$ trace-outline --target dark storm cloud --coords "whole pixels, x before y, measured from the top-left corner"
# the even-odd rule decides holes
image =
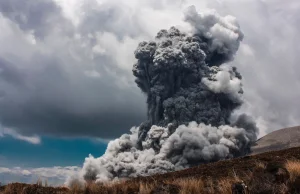
[[[24,74],[17,69],[12,69],[13,64],[4,60],[0,60],[2,85],[3,92],[0,104],[1,123],[6,127],[17,128],[21,133],[28,134],[32,134],[36,133],[41,134],[84,135],[95,135],[108,138],[113,136],[121,131],[125,126],[129,127],[133,125],[139,124],[139,120],[143,119],[143,114],[139,113],[143,108],[137,105],[138,100],[135,99],[137,95],[128,88],[125,90],[114,85],[112,78],[108,76],[97,79],[89,79],[79,74],[74,80],[64,70],[59,67],[59,61],[43,58],[42,63],[47,66],[40,72]],[[38,59],[33,59],[33,61],[39,61]]]
[[[38,134],[72,136],[96,136],[104,138],[111,138],[123,132],[132,125],[138,125],[145,117],[142,94],[131,84],[132,80],[126,80],[127,72],[119,68],[116,60],[110,57],[110,53],[102,54],[93,52],[92,48],[98,44],[96,35],[92,37],[95,41],[91,42],[89,38],[82,36],[78,39],[73,36],[76,32],[71,23],[63,18],[61,10],[54,2],[46,0],[38,1],[0,1],[1,13],[0,18],[3,23],[3,33],[0,39],[2,45],[9,44],[13,46],[0,49],[0,121],[3,126],[14,129],[19,133],[27,135]],[[98,16],[110,17],[100,12]],[[96,29],[100,32],[105,29]],[[88,48],[83,48],[84,43]],[[55,28],[60,28],[57,32]]]

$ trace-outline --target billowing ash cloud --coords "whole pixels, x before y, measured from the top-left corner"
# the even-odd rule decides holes
[[[225,64],[233,59],[242,39],[243,35],[235,18],[231,16],[222,17],[213,11],[198,13],[195,7],[191,6],[184,12],[184,20],[192,26],[192,32],[182,32],[173,26],[168,30],[159,31],[154,41],[141,42],[135,52],[137,62],[132,69],[138,86],[147,97],[147,110],[148,120],[142,123],[139,127],[131,129],[131,134],[124,134],[120,138],[110,142],[105,154],[101,158],[87,157],[79,177],[85,180],[91,180],[104,181],[127,177],[143,176],[177,170],[208,162],[239,156],[247,153],[252,142],[256,140],[257,127],[250,117],[244,114],[232,121],[231,116],[232,112],[242,105],[242,92],[241,76],[235,67],[231,67]]]

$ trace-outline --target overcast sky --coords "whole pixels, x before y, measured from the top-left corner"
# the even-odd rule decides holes
[[[271,131],[285,127],[299,125],[300,117],[299,101],[300,97],[300,45],[300,0],[134,0],[123,1],[117,0],[0,0],[0,141],[7,137],[39,146],[43,144],[43,137],[60,138],[72,138],[85,137],[105,141],[119,136],[129,130],[131,126],[140,124],[146,118],[146,108],[145,97],[135,85],[131,70],[135,61],[133,53],[140,40],[150,40],[162,28],[167,29],[172,26],[184,26],[182,19],[182,10],[189,5],[195,5],[199,11],[209,8],[215,9],[222,15],[233,15],[238,19],[245,36],[234,62],[243,77],[245,104],[241,110],[254,116],[260,129],[260,136]],[[3,154],[0,149],[0,161]]]

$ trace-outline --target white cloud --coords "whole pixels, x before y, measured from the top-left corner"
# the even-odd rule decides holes
[[[65,167],[55,166],[56,167],[36,168],[23,168],[19,167],[9,168],[0,167],[0,182],[3,183],[18,182],[18,181],[26,183],[36,183],[39,179],[43,181],[47,181],[50,185],[58,186],[59,185],[63,185],[67,177],[72,176],[77,173],[79,172],[80,168],[76,166],[69,166]]]
[[[22,170],[21,173],[23,175],[28,176],[32,174],[30,171],[26,170]]]
[[[2,128],[1,126],[0,131],[0,137],[9,136],[13,137],[13,138],[18,140],[25,141],[32,144],[40,144],[41,142],[41,141],[40,137],[36,135],[32,136],[25,136],[20,134],[14,130],[12,129],[6,128]]]
[[[0,173],[8,173],[12,171],[8,168],[0,167]]]
[[[74,0],[70,1],[62,0],[54,0],[58,5],[62,7],[63,13],[63,14],[66,18],[70,19],[75,26],[78,26],[81,20],[81,18],[84,14],[84,12],[80,10],[84,2],[84,0]]]
[[[93,142],[98,143],[103,143],[107,144],[114,139],[107,139],[99,138],[95,138],[90,140]]]
[[[94,70],[87,70],[86,72],[85,70],[85,75],[89,77],[96,78],[102,77],[100,76],[102,75],[98,72]]]

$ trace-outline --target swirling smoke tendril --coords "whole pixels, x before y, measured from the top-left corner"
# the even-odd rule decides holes
[[[105,181],[128,177],[142,176],[178,170],[200,164],[243,155],[248,153],[251,143],[256,140],[257,129],[255,124],[250,117],[244,114],[240,115],[234,122],[230,122],[231,115],[242,103],[242,91],[241,77],[236,68],[224,64],[231,61],[236,53],[243,38],[243,34],[235,18],[231,16],[221,17],[214,11],[198,13],[195,7],[191,6],[184,13],[184,20],[192,26],[192,32],[184,33],[174,27],[159,31],[154,41],[141,42],[134,53],[137,60],[133,67],[133,74],[136,78],[137,85],[147,97],[147,110],[148,120],[142,123],[139,127],[131,129],[131,134],[125,134],[108,144],[108,148],[102,157],[96,158],[90,155],[85,161],[79,177],[83,180]]]

